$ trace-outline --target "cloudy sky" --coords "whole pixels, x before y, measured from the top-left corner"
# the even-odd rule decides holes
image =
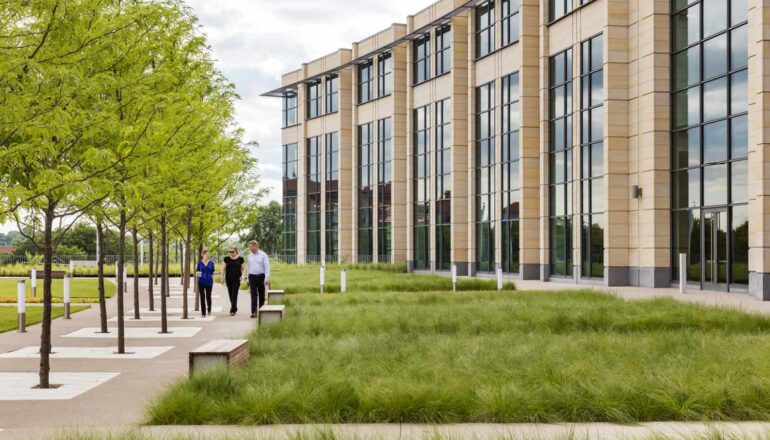
[[[279,87],[281,74],[301,67],[302,63],[315,59],[341,48],[350,48],[352,42],[361,40],[395,22],[405,23],[407,15],[415,13],[434,2],[433,0],[187,0],[199,19],[208,38],[220,70],[235,84],[241,99],[237,106],[239,124],[246,130],[246,140],[257,141],[261,146],[253,153],[259,159],[263,185],[271,190],[270,199],[280,199],[281,155],[280,100],[276,98],[262,98],[261,94]]]

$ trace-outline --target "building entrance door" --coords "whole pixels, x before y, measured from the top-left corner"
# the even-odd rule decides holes
[[[728,256],[729,246],[728,212],[727,208],[703,209],[701,246],[702,251],[701,268],[701,288],[705,290],[728,290]]]

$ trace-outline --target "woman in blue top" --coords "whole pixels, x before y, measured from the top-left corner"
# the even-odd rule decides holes
[[[202,317],[205,317],[207,313],[210,315],[212,311],[212,290],[214,282],[213,277],[215,266],[212,260],[210,262],[210,254],[208,250],[204,249],[201,255],[201,260],[198,262],[197,267],[198,283],[200,295]]]

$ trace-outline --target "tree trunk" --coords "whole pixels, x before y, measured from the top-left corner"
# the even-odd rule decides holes
[[[185,261],[185,254],[186,250],[181,241],[177,241],[177,243],[178,255],[181,251],[181,258],[179,258],[180,268],[180,285],[184,286],[185,281],[184,280],[184,275],[185,271],[184,267]]]
[[[138,232],[135,226],[132,231],[133,245],[133,265],[134,271],[133,271],[134,309],[134,320],[140,320],[139,287],[139,245]]]
[[[158,275],[155,279],[155,285],[158,285],[159,280],[159,276],[161,273],[160,267],[160,263],[162,259],[162,252],[160,249],[162,245],[161,244],[160,239],[157,244],[158,244],[158,249],[159,255],[157,259],[156,257],[155,268],[155,274]]]
[[[104,273],[105,255],[105,237],[103,225],[101,221],[97,221],[96,228],[97,228],[98,246],[99,248],[97,260],[98,284],[100,317],[100,328],[102,333],[108,333],[107,316],[105,285]]]
[[[161,244],[160,248],[161,256],[161,307],[161,333],[168,333],[167,316],[167,303],[168,281],[168,245],[166,227],[166,213],[164,212],[161,216]]]
[[[154,239],[152,230],[149,230],[148,234],[149,250],[149,256],[148,261],[149,265],[148,270],[148,281],[149,303],[149,310],[154,312],[154,281],[155,277],[154,266]]]
[[[192,235],[192,229],[193,211],[191,207],[188,210],[188,215],[186,223],[186,238],[183,247],[185,251],[184,254],[182,272],[183,300],[183,319],[189,319],[188,312],[188,294],[190,275],[191,257],[190,253],[191,249]]]
[[[125,346],[124,299],[126,282],[124,282],[126,265],[125,258],[125,248],[126,218],[125,209],[121,206],[119,225],[118,250],[118,270],[117,274],[118,288],[117,294],[118,298],[118,316],[117,320],[118,324],[118,354],[125,354]]]
[[[43,314],[41,334],[40,357],[39,382],[39,387],[43,389],[51,388],[49,379],[50,373],[51,325],[52,281],[53,231],[53,223],[55,212],[55,205],[50,199],[44,213],[44,244],[43,248],[44,264],[43,300]]]

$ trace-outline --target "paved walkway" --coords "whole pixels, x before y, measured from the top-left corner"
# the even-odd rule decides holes
[[[242,292],[239,298],[239,315],[229,317],[229,302],[225,288],[220,285],[213,290],[221,297],[213,300],[215,306],[223,306],[224,313],[213,313],[217,317],[211,321],[200,320],[200,313],[194,312],[194,294],[190,294],[190,316],[199,318],[186,321],[169,321],[169,329],[195,327],[202,329],[192,337],[166,338],[127,339],[128,352],[133,347],[173,347],[166,351],[159,349],[163,353],[152,359],[94,359],[92,353],[84,355],[81,359],[52,358],[52,372],[81,372],[120,373],[116,377],[70,400],[3,401],[0,395],[0,431],[0,439],[13,438],[39,438],[31,433],[45,425],[46,431],[73,428],[84,430],[97,427],[123,430],[142,422],[148,402],[173,382],[188,373],[188,352],[212,339],[247,337],[255,327],[255,321],[249,318],[249,295]],[[53,323],[53,352],[59,347],[117,348],[116,322],[108,321],[113,337],[105,338],[63,337],[68,334],[89,327],[99,327],[99,306],[94,304],[90,309],[74,314],[71,320],[56,319]],[[0,354],[40,344],[40,325],[28,326],[28,333],[8,332],[0,334]],[[37,372],[39,361],[35,357],[22,359],[0,358],[0,376],[6,372]],[[126,328],[161,328],[158,320],[136,321],[126,319]],[[141,280],[140,307],[148,307],[147,280]],[[108,300],[108,317],[117,317],[117,296]],[[168,308],[181,308],[182,299],[175,297],[168,299]],[[133,309],[133,296],[125,299],[125,309],[127,313]],[[156,293],[156,310],[160,308],[160,300]],[[171,282],[172,287],[181,283],[178,278]],[[146,313],[145,318],[159,315]]]

